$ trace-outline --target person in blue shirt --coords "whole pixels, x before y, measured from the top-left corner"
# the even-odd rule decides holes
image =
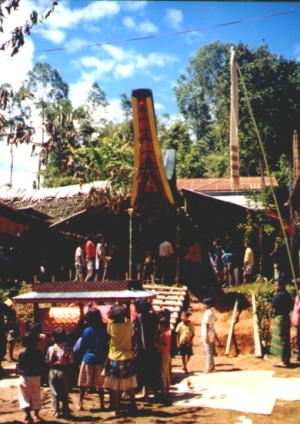
[[[87,326],[83,332],[82,335],[80,348],[83,355],[78,378],[78,385],[80,389],[78,409],[83,410],[83,402],[86,391],[89,388],[94,388],[99,392],[100,404],[101,409],[105,410],[104,401],[104,391],[103,387],[104,377],[102,373],[104,367],[104,363],[108,353],[108,337],[106,327],[102,319],[102,316],[100,310],[96,308],[91,308],[86,315],[86,320]]]

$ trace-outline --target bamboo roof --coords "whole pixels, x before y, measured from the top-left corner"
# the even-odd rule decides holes
[[[53,222],[56,222],[96,204],[104,203],[106,194],[110,192],[111,186],[111,182],[107,181],[97,181],[90,183],[65,186],[65,187],[33,189],[21,189],[4,187],[0,187],[0,200],[3,204],[12,206],[19,210],[24,210],[33,209],[39,213],[52,218]]]

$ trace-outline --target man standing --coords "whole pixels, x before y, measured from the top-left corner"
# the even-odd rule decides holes
[[[106,277],[108,264],[111,259],[111,257],[107,256],[106,253],[106,249],[107,247],[105,237],[101,234],[99,234],[96,239],[97,244],[96,245],[95,271],[95,281],[103,281]]]
[[[75,266],[76,272],[75,276],[74,281],[78,281],[83,282],[84,280],[84,275],[86,267],[86,263],[84,251],[84,242],[80,242],[80,243],[76,249],[75,254]]]
[[[172,283],[172,263],[173,259],[174,251],[172,244],[168,241],[163,241],[159,246],[159,268],[160,278],[161,282],[166,284],[168,285]]]
[[[93,240],[93,236],[89,235],[87,241],[85,245],[86,263],[87,269],[87,273],[85,281],[93,281],[94,277],[95,263],[96,250],[95,245],[92,240]]]
[[[252,281],[253,274],[254,260],[254,254],[249,241],[246,241],[244,245],[245,249],[244,260],[244,266],[243,281],[244,283],[248,283]]]

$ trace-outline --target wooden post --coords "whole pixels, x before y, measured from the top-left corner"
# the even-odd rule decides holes
[[[84,315],[84,305],[83,303],[79,303],[79,311],[80,319],[82,319]]]
[[[234,307],[231,322],[228,336],[225,353],[227,356],[229,353],[230,346],[233,333],[234,326],[235,322],[235,320],[238,304],[238,296],[237,298]]]
[[[40,321],[39,305],[38,303],[34,303],[34,310],[33,315],[34,319],[34,323],[39,323]]]
[[[253,292],[252,293],[252,307],[253,315],[254,335],[254,339],[255,353],[255,357],[260,358],[262,357],[262,352],[260,340],[259,331],[258,321],[257,317],[256,308],[255,296]]]

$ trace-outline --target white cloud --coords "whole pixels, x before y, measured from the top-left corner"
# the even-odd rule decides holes
[[[56,29],[48,30],[44,29],[40,29],[39,32],[40,35],[44,38],[50,41],[55,44],[60,44],[66,37],[66,33],[60,30]]]
[[[74,107],[75,108],[76,108],[83,104],[86,99],[87,94],[91,87],[92,83],[93,82],[87,81],[81,81],[70,85],[69,96],[71,100]]]
[[[161,111],[165,109],[164,105],[160,103],[156,102],[154,102],[154,105],[155,111]]]
[[[131,76],[134,72],[134,68],[133,64],[127,63],[129,64],[120,65],[116,66],[114,74],[118,77],[120,76],[124,78]]]
[[[51,28],[57,28],[70,29],[75,27],[79,24],[83,24],[85,22],[91,22],[106,18],[110,18],[118,14],[120,10],[120,6],[117,2],[113,1],[97,1],[90,3],[86,6],[80,9],[78,8],[72,10],[71,8],[67,7],[62,3],[59,3],[55,10],[55,13],[52,14],[47,21],[47,25]]]
[[[114,99],[110,101],[110,103],[106,109],[107,115],[106,117],[110,119],[109,120],[116,122],[122,122],[124,119],[124,113],[121,108],[121,104],[120,99]]]
[[[106,57],[101,58],[96,56],[84,56],[78,59],[74,64],[81,71],[81,81],[89,81],[91,85],[93,82],[104,78],[108,80],[132,77],[138,71],[143,72],[149,76],[152,69],[170,66],[178,61],[177,57],[171,55],[158,53],[153,52],[147,55],[137,54],[136,51],[123,49],[119,47],[106,45],[102,47],[102,52],[106,53]],[[157,79],[157,73],[153,78]]]
[[[169,25],[173,28],[179,28],[179,24],[183,21],[183,15],[180,9],[168,9],[167,12],[167,21]]]
[[[0,84],[8,83],[12,85],[13,89],[18,90],[21,84],[27,76],[27,72],[32,68],[33,55],[34,51],[34,46],[31,40],[29,38],[21,48],[18,54],[12,57],[7,52],[1,52],[0,57],[1,68],[0,77]]]
[[[157,26],[151,22],[149,21],[143,21],[138,23],[131,17],[126,16],[123,20],[123,23],[126,28],[135,30],[137,33],[142,34],[150,34],[157,33],[159,30]]]
[[[106,59],[101,60],[94,56],[85,56],[76,61],[77,66],[80,68],[81,74],[81,79],[87,81],[91,84],[96,80],[101,78],[105,78],[106,75],[111,76],[112,71],[115,66],[116,61],[111,59]],[[87,67],[87,70],[83,69]]]
[[[112,58],[117,60],[120,61],[121,61],[127,58],[125,57],[127,56],[125,50],[119,47],[114,46],[110,45],[105,45],[104,47],[103,45],[103,50],[107,52]]]
[[[67,48],[68,52],[72,53],[77,51],[81,49],[89,43],[86,40],[78,38],[72,38],[74,39],[68,40],[68,44]]]
[[[137,55],[136,58],[136,67],[139,69],[144,69],[150,67],[158,67],[163,68],[161,67],[169,66],[177,61],[177,58],[173,56],[159,53],[151,53],[145,56],[143,55]]]
[[[190,32],[185,35],[185,39],[188,45],[197,44],[199,49],[199,43],[203,44],[206,38],[206,37],[202,32],[198,31],[193,31],[191,32]]]
[[[135,28],[135,22],[133,18],[131,17],[126,17],[123,19],[123,23],[125,27],[130,28],[130,29]]]
[[[140,11],[145,9],[147,5],[147,1],[123,1],[122,4],[123,8],[126,10],[134,12]]]
[[[38,170],[38,157],[31,157],[31,146],[27,145],[22,145],[13,148],[13,165],[12,182],[14,187],[19,188],[32,188],[33,182],[36,178],[36,174]],[[0,174],[0,186],[2,186],[10,183],[10,166],[11,162],[10,147],[5,144],[7,143],[2,143],[1,146]]]
[[[108,119],[115,122],[121,122],[124,118],[124,114],[121,108],[121,104],[120,99],[110,99],[109,104],[105,109],[101,108],[97,109],[97,111],[94,117],[96,119],[98,117]],[[94,81],[82,81],[77,83],[70,85],[70,98],[74,107],[78,107],[84,103],[87,97],[87,93],[90,91],[91,86]]]
[[[137,31],[140,33],[144,33],[149,34],[156,33],[158,32],[158,28],[156,25],[149,21],[145,21],[145,22],[140,23],[137,28]]]

